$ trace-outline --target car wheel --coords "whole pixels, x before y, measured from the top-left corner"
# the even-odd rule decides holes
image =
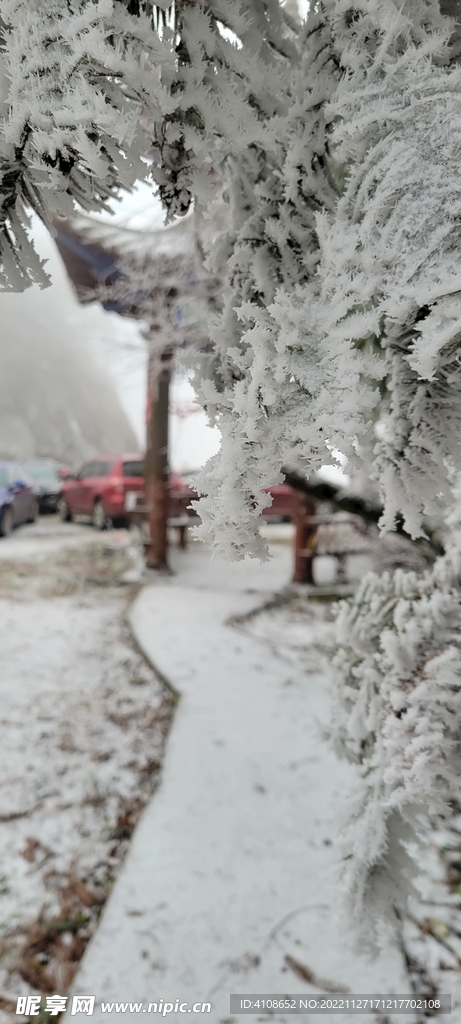
[[[13,528],[13,515],[11,507],[7,505],[0,514],[0,536],[7,537],[11,535]]]
[[[60,497],[57,504],[57,510],[59,517],[62,522],[71,522],[73,517],[72,513],[67,503],[63,497]]]
[[[95,501],[92,516],[92,524],[94,528],[100,531],[108,528],[110,524],[110,520],[105,511],[102,503],[99,499]]]
[[[27,521],[29,523],[34,523],[37,521],[39,514],[39,506],[37,500],[33,499],[31,503],[29,514]]]

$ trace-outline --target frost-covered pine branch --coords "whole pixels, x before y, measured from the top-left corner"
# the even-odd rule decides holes
[[[297,56],[292,36],[296,34],[296,26],[276,0],[176,0],[170,31],[175,43],[176,67],[174,76],[168,69],[162,78],[172,100],[172,110],[156,122],[154,135],[159,157],[153,172],[161,197],[171,216],[185,213],[192,203],[206,211],[210,203],[210,188],[215,170],[232,156],[243,155],[253,146],[265,148],[268,138],[267,116],[285,109],[290,62]]]
[[[153,29],[152,18],[141,9],[133,16],[120,0],[74,0],[70,4],[55,0],[44,4],[36,0],[0,0],[1,47],[0,52],[3,92],[2,118],[0,140],[0,280],[2,287],[20,291],[32,282],[46,283],[46,275],[25,231],[28,210],[34,210],[49,226],[52,215],[69,216],[76,210],[101,210],[120,188],[130,188],[136,180],[148,172],[141,159],[151,142],[141,116],[146,109],[151,119],[168,109],[169,99],[160,82],[159,70],[175,60],[171,48]]]
[[[453,480],[460,472],[459,353],[461,296],[456,254],[458,209],[457,172],[459,69],[451,59],[452,24],[441,17],[437,4],[356,4],[354,19],[348,17],[345,3],[336,4],[335,38],[348,73],[330,108],[338,113],[334,155],[349,168],[345,188],[333,215],[319,220],[321,295],[327,314],[323,319],[330,346],[339,344],[353,356],[362,339],[368,339],[384,380],[387,405],[384,434],[375,448],[374,472],[386,504],[383,525],[391,530],[399,513],[412,536],[421,535],[421,516],[459,505],[459,488],[453,492]],[[344,843],[344,871],[349,915],[368,942],[382,916],[392,916],[394,903],[404,905],[416,870],[408,854],[433,823],[448,815],[460,797],[461,721],[459,664],[461,628],[460,527],[458,510],[451,515],[445,544],[448,552],[422,579],[409,572],[366,577],[350,606],[344,606],[340,618],[340,647],[336,660],[336,705],[333,731],[339,748],[360,766],[361,783]],[[374,375],[364,366],[370,385]]]
[[[336,695],[333,729],[337,750],[359,766],[360,780],[350,812],[350,822],[343,839],[343,872],[348,914],[365,943],[376,940],[376,926],[384,919],[392,920],[395,907],[405,907],[417,869],[410,856],[411,850],[425,844],[430,827],[448,819],[461,799],[461,538],[459,511],[451,517],[451,551],[437,562],[434,569],[421,576],[399,570],[392,574],[366,576],[351,603],[344,603],[339,618],[339,648],[334,660]]]
[[[354,459],[375,448],[374,469],[383,497],[387,528],[402,513],[409,534],[420,535],[422,516],[439,511],[441,500],[450,501],[449,466],[458,465],[460,452],[457,280],[456,259],[458,204],[457,176],[459,68],[449,68],[453,24],[441,15],[436,2],[389,3],[322,3],[312,9],[303,62],[298,73],[304,103],[296,105],[296,86],[291,79],[287,113],[277,124],[277,146],[264,149],[264,173],[259,165],[257,146],[230,164],[228,195],[235,175],[237,201],[230,205],[231,225],[227,258],[231,273],[225,316],[216,330],[216,351],[223,351],[224,383],[217,387],[205,377],[201,390],[223,433],[222,453],[211,469],[212,495],[201,507],[207,537],[239,557],[246,549],[260,554],[256,523],[264,486],[278,477],[283,461],[313,469],[330,458],[334,445]],[[374,410],[378,403],[383,406],[381,444],[374,444]],[[292,200],[298,190],[300,203],[293,217]],[[267,132],[277,122],[265,114]],[[292,259],[300,245],[304,260]],[[311,43],[320,36],[318,51]]]
[[[355,17],[348,22],[346,3],[336,4],[335,36],[347,74],[331,105],[338,118],[335,136],[335,157],[349,168],[345,189],[332,218],[324,217],[319,225],[322,254],[322,301],[328,314],[323,321],[331,343],[349,346],[352,357],[359,339],[369,338],[380,360],[379,374],[386,383],[388,403],[383,440],[376,450],[375,469],[385,508],[384,525],[390,529],[399,513],[412,537],[422,534],[421,517],[439,510],[441,497],[450,502],[450,468],[461,465],[461,421],[457,410],[461,382],[458,355],[461,321],[461,279],[457,266],[459,195],[457,186],[460,127],[458,108],[461,68],[447,67],[452,23],[441,16],[436,2],[415,2],[398,5],[393,2],[357,5]]]
[[[299,233],[305,258],[295,267],[279,241],[290,236],[290,143],[300,146],[300,121],[290,137],[288,112],[271,163],[266,154],[263,174],[255,152],[252,165],[237,159],[229,177],[230,196],[234,173],[237,186],[229,265],[236,268],[218,338],[229,372],[223,387],[205,379],[202,390],[223,431],[223,450],[211,468],[210,498],[201,505],[206,534],[238,555],[249,549],[258,554],[257,524],[261,488],[274,480],[283,461],[317,467],[334,443],[353,457],[369,439],[380,381],[386,393],[387,412],[384,436],[375,449],[375,470],[385,501],[388,528],[402,512],[408,532],[418,536],[421,517],[452,503],[453,467],[460,469],[459,285],[456,256],[459,194],[457,180],[459,69],[450,65],[449,41],[453,30],[434,3],[369,3],[353,6],[340,1],[329,6],[325,22],[328,87],[315,111],[321,125],[302,112],[302,126],[306,133],[305,163],[312,175],[307,189],[295,161],[300,199]],[[422,580],[410,573],[368,579],[352,608],[343,612],[344,641],[337,664],[339,676],[337,725],[344,748],[363,765],[363,786],[346,843],[347,880],[356,923],[366,931],[376,912],[406,897],[405,875],[414,871],[405,844],[433,818],[447,813],[459,790],[459,574],[448,557]],[[265,247],[268,223],[278,231],[275,270]],[[276,217],[267,217],[267,196],[276,200]],[[452,552],[458,551],[457,529],[453,529]],[[323,163],[312,158],[322,145]],[[237,199],[245,198],[243,215]],[[239,333],[236,316],[244,323]]]
[[[241,557],[247,551],[265,557],[265,548],[259,536],[258,517],[268,498],[263,489],[281,477],[282,465],[287,462],[313,466],[325,460],[325,447],[321,434],[310,448],[300,413],[314,391],[323,389],[317,359],[317,337],[300,340],[295,335],[300,284],[315,289],[313,281],[319,256],[315,224],[317,210],[336,206],[339,187],[329,161],[328,146],[329,126],[323,111],[337,84],[338,71],[331,45],[324,4],[311,17],[305,30],[296,38],[298,54],[287,81],[284,110],[263,107],[259,112],[266,134],[265,146],[254,144],[228,161],[224,193],[229,209],[229,230],[219,239],[209,259],[213,267],[228,260],[228,284],[223,314],[214,327],[215,351],[211,373],[202,372],[200,391],[209,412],[219,425],[222,437],[221,452],[209,467],[202,484],[211,495],[200,503],[203,536],[234,557]],[[283,308],[284,331],[277,332],[271,311],[277,301]]]

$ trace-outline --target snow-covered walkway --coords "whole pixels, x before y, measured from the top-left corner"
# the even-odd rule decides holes
[[[75,981],[73,992],[96,994],[95,1022],[108,1019],[98,1006],[101,1000],[150,1002],[157,1000],[212,1001],[212,1013],[204,1018],[218,1024],[235,1020],[229,1012],[230,992],[275,993],[320,991],[318,982],[310,986],[297,975],[285,957],[292,958],[334,986],[347,986],[354,992],[407,992],[408,987],[397,951],[390,948],[371,964],[353,954],[349,935],[339,932],[334,913],[337,894],[332,882],[335,860],[335,845],[345,793],[353,784],[353,769],[337,761],[319,735],[318,720],[328,718],[328,692],[321,674],[306,674],[264,644],[225,623],[230,616],[251,610],[288,582],[290,574],[290,547],[274,545],[274,560],[266,566],[247,562],[228,567],[195,544],[181,559],[180,573],[171,579],[155,580],[139,594],[130,617],[136,638],[155,666],[182,695],[170,736],[162,784],[138,824],[127,859]],[[111,1013],[111,1021],[137,1019],[136,1012]],[[241,1020],[269,1019],[260,1013]],[[270,1019],[276,1022],[294,1019],[276,1015]],[[322,1021],[338,1020],[328,1014]]]

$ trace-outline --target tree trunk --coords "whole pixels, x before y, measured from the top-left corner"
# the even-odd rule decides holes
[[[316,514],[316,504],[314,500],[305,494],[295,490],[295,528],[294,569],[293,582],[313,584],[313,560],[315,548],[315,538],[317,531],[317,526],[309,522],[309,518]]]
[[[166,349],[161,352],[151,352],[149,359],[148,382],[148,401],[147,440],[145,464],[145,488],[148,513],[150,538],[146,553],[146,563],[149,568],[168,571],[169,464],[168,459],[169,386],[171,377],[172,355],[171,349]]]

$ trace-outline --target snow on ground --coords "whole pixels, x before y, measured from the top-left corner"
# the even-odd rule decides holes
[[[171,695],[134,646],[124,619],[139,571],[139,555],[125,532],[99,535],[87,527],[43,521],[0,543],[0,611],[3,626],[1,691],[0,824],[0,1020],[13,1021],[15,995],[34,991],[96,994],[95,1024],[102,1019],[101,1000],[148,1002],[158,1000],[212,1001],[211,1024],[238,1024],[229,1011],[229,993],[323,993],[346,987],[355,992],[410,992],[402,951],[387,936],[381,956],[374,963],[355,953],[346,927],[337,923],[336,845],[348,795],[354,787],[355,769],[336,760],[321,734],[329,716],[328,660],[334,633],[331,602],[312,600],[312,589],[285,589],[291,577],[291,549],[286,528],[265,528],[274,557],[267,565],[247,561],[228,566],[195,542],[184,552],[172,549],[173,577],[146,576],[151,583],[137,597],[129,618],[136,638],[153,663],[180,693],[162,782],[140,818],[142,808],[156,788],[173,703]],[[404,939],[427,973],[448,979],[442,988],[453,993],[461,946],[456,930],[461,874],[461,847],[455,831],[433,837],[430,855],[436,878],[426,892],[427,908],[417,907]],[[286,1024],[292,1017],[259,1013],[246,1019]],[[329,581],[332,565],[318,559],[319,579]],[[111,1020],[129,1021],[137,1013],[111,1012]],[[116,882],[96,931],[99,915],[115,878]],[[138,818],[128,857],[118,873]],[[91,934],[92,938],[74,981],[74,975]],[[377,1015],[359,1019],[378,1023]]]
[[[274,560],[266,565],[246,561],[228,566],[195,543],[186,553],[174,552],[175,577],[156,579],[138,595],[130,617],[137,638],[151,660],[182,694],[170,736],[162,783],[138,825],[124,866],[73,985],[73,992],[96,994],[95,1024],[107,1018],[99,1004],[104,1001],[212,1001],[211,1024],[238,1024],[229,1011],[229,993],[311,993],[347,987],[354,992],[401,993],[410,991],[401,951],[387,938],[381,955],[373,963],[353,951],[350,934],[337,923],[336,846],[346,800],[354,785],[355,769],[337,760],[322,738],[320,723],[329,721],[328,677],[320,663],[300,662],[276,640],[285,637],[286,622],[272,625],[272,636],[257,636],[257,615],[244,618],[261,605],[290,581],[291,551],[284,543],[273,547]],[[311,635],[324,641],[331,625],[318,614],[311,619]],[[260,1013],[244,1017],[249,1021],[289,1022],[292,1016]],[[136,1012],[113,1010],[111,1021],[136,1019]],[[376,1022],[378,1017],[365,1015],[359,1020]],[[332,1024],[337,1018],[327,1014],[321,1019]],[[351,1013],[341,1019],[350,1022],[358,1018]]]
[[[166,731],[171,717],[172,697],[133,644],[125,616],[133,588],[119,583],[132,572],[136,559],[126,533],[99,535],[86,526],[58,524],[53,518],[15,532],[10,539],[0,541],[0,616],[2,625],[0,695],[0,1020],[13,1020],[13,1000],[18,993],[66,991],[122,861],[131,832],[158,779]]]

